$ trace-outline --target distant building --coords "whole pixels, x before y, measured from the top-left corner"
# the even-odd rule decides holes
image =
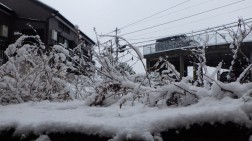
[[[186,36],[187,35],[181,34],[183,35],[178,35],[164,38],[158,39],[156,41],[156,50],[157,52],[169,50],[174,49],[178,49],[176,48],[191,46],[194,42],[194,44],[197,42],[195,42]]]
[[[7,48],[8,44],[12,43],[18,38],[14,36],[14,32],[19,32],[28,35],[39,35],[41,39],[45,44],[46,46],[50,46],[61,43],[65,45],[66,47],[71,48],[75,47],[78,43],[78,39],[76,30],[74,25],[56,10],[53,8],[37,0],[0,0],[0,57],[6,61],[6,59],[4,56],[4,50]],[[85,43],[88,47],[91,47],[96,43],[81,31],[80,35]],[[83,49],[83,54],[89,55],[91,60],[90,48]],[[36,31],[36,32],[32,29],[33,27]]]
[[[192,66],[197,70],[197,64],[205,62],[207,66],[214,67],[218,66],[221,61],[222,63],[222,68],[229,69],[231,65],[233,66],[232,72],[236,78],[242,73],[244,69],[248,64],[252,62],[252,34],[250,33],[244,40],[239,49],[238,55],[235,63],[231,64],[233,59],[233,54],[234,54],[230,45],[233,41],[229,34],[224,31],[226,30],[219,30],[220,34],[211,28],[206,37],[206,30],[208,29],[202,30],[203,32],[192,36],[188,36],[184,34],[158,39],[157,38],[156,43],[145,45],[143,47],[144,58],[146,59],[147,70],[150,72],[156,71],[156,66],[158,69],[159,73],[167,69],[166,66],[159,64],[158,66],[155,65],[159,60],[160,57],[167,59],[170,63],[174,65],[175,69],[180,73],[180,77],[188,76],[188,72],[187,67]],[[203,52],[200,51],[201,46],[202,47],[206,45],[207,46]],[[207,37],[208,37],[207,43],[204,44]],[[196,76],[196,71],[194,71],[194,76]],[[224,35],[225,39],[222,39]]]
[[[199,44],[184,34],[182,34],[180,35],[172,36],[159,39],[156,40],[156,43],[144,46],[144,57],[146,60],[147,68],[149,72],[153,72],[155,70],[154,65],[156,64],[160,57],[164,57],[169,56],[169,62],[171,62],[180,73],[184,75],[182,76],[186,76],[187,71],[185,67],[184,68],[185,63],[181,64],[181,60],[184,60],[184,57],[187,57],[183,54],[187,54],[188,52],[184,53],[186,52],[181,51],[181,48],[185,47],[196,46]],[[161,73],[164,69],[168,69],[166,68],[162,68],[158,70]],[[184,70],[182,71],[179,70]]]

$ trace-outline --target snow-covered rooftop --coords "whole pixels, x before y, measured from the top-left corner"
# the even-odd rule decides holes
[[[14,11],[12,9],[0,2],[0,5],[11,11]]]

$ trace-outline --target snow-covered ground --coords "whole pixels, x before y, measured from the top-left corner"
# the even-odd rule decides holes
[[[117,140],[134,138],[138,138],[149,141],[153,141],[153,134],[169,129],[173,129],[181,126],[188,127],[195,123],[216,123],[214,122],[222,123],[231,122],[246,126],[250,128],[252,124],[251,118],[252,114],[252,102],[245,102],[241,99],[232,99],[228,97],[219,100],[212,98],[206,98],[202,99],[196,104],[186,107],[168,107],[162,108],[154,107],[150,107],[137,103],[133,106],[123,106],[120,110],[120,106],[116,104],[109,107],[94,107],[86,106],[83,101],[75,101],[60,103],[56,103],[47,101],[41,102],[33,102],[4,106],[0,106],[0,131],[5,130],[8,128],[12,127],[16,129],[15,134],[23,134],[28,133],[31,131],[39,135],[44,133],[61,132],[59,133],[73,132],[113,137],[113,140]]]

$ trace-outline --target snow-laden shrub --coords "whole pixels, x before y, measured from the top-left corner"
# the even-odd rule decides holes
[[[168,61],[168,57],[164,58],[160,58],[151,70],[155,70],[161,74],[153,76],[146,71],[146,72],[142,74],[130,75],[118,66],[121,62],[117,62],[115,49],[109,45],[103,45],[98,41],[97,49],[100,52],[95,52],[95,56],[97,61],[101,67],[98,71],[103,79],[99,83],[95,83],[95,93],[89,96],[85,104],[92,105],[100,105],[107,106],[115,103],[119,105],[120,107],[125,104],[129,104],[134,105],[135,102],[140,102],[150,106],[185,106],[193,104],[205,97],[214,97],[218,99],[221,99],[225,97],[240,98],[252,88],[251,83],[242,84],[245,77],[247,76],[251,69],[251,65],[245,66],[247,67],[241,75],[237,78],[236,82],[230,83],[223,83],[213,77],[222,69],[222,63],[221,61],[214,72],[209,72],[207,69],[207,61],[205,56],[209,38],[206,34],[206,39],[202,39],[203,45],[202,47],[198,47],[190,50],[192,53],[195,61],[194,63],[197,67],[196,73],[197,75],[196,80],[195,78],[187,77],[181,78],[179,73],[172,64]],[[244,39],[245,39],[252,30],[252,26],[246,25],[241,18],[238,22],[237,31],[228,29],[227,30],[232,38],[232,44],[233,60],[231,63],[230,72],[232,71],[234,65],[237,60],[237,55]],[[137,59],[143,62],[141,54],[138,49],[132,45],[123,38],[118,36],[109,36],[126,42],[127,48],[124,50],[133,50],[137,55]]]
[[[129,73],[131,75],[136,74],[136,73],[131,66],[128,66],[130,65],[124,62],[123,63],[119,63],[119,68],[120,66],[119,70],[120,68],[127,73]]]
[[[108,106],[112,104],[118,104],[121,106],[128,103],[134,105],[135,102],[140,102],[150,106],[156,106],[161,104],[165,105],[171,105],[184,106],[192,104],[196,102],[198,98],[197,95],[190,91],[184,82],[180,82],[180,75],[173,65],[165,59],[160,59],[160,68],[166,67],[168,69],[163,72],[163,76],[158,78],[158,76],[154,76],[150,75],[147,71],[142,74],[136,74],[132,75],[120,66],[120,64],[125,64],[125,62],[118,62],[115,52],[112,51],[111,46],[101,46],[98,40],[97,47],[98,52],[94,52],[94,57],[101,67],[101,69],[97,69],[98,73],[103,79],[95,83],[94,93],[87,97],[86,102],[87,105],[93,105]],[[127,50],[133,50],[137,56],[136,58],[141,61],[145,69],[146,68],[143,62],[143,58],[141,52],[135,47],[128,42],[124,38],[116,36],[116,38],[119,38],[127,43]],[[171,104],[167,101],[173,101]]]
[[[67,61],[67,57],[69,53],[64,47],[57,45],[54,46],[50,49],[45,47],[38,36],[29,36],[23,35],[13,44],[9,45],[5,52],[8,57],[8,61],[4,65],[0,66],[0,104],[16,103],[20,103],[28,101],[39,101],[44,100],[57,101],[68,100],[72,99],[71,94],[70,88],[67,84],[67,79],[66,77],[67,69],[72,67],[71,63]]]

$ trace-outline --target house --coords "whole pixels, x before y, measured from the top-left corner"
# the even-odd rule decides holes
[[[0,57],[6,61],[6,56],[5,58],[3,53],[6,48],[8,44],[13,43],[16,39],[13,32],[19,32],[28,35],[39,35],[41,39],[45,44],[47,46],[51,46],[57,44],[63,44],[66,48],[71,48],[75,47],[78,43],[78,36],[82,38],[82,41],[86,44],[87,48],[83,48],[83,53],[91,59],[90,47],[92,47],[95,43],[94,41],[81,31],[80,31],[78,35],[74,25],[67,19],[56,10],[53,8],[37,0],[0,0]]]
[[[184,60],[189,60],[188,56],[189,52],[187,51],[181,51],[181,48],[186,47],[193,46],[197,46],[198,43],[190,38],[184,34],[179,35],[171,36],[159,39],[156,40],[156,43],[144,46],[144,57],[146,60],[147,68],[149,72],[154,72],[155,70],[155,65],[158,61],[160,57],[164,57],[165,59],[168,55],[169,56],[168,61],[174,65],[176,70],[177,70],[182,74],[184,74],[180,76],[186,76],[187,74],[187,67]],[[163,67],[159,69],[159,73],[168,68]],[[159,66],[156,67],[160,67],[160,64]]]
[[[9,34],[9,32],[13,32],[11,28],[14,20],[14,11],[4,5],[0,3],[0,64],[7,60],[7,58],[4,54],[4,51],[10,42],[12,35]]]
[[[160,63],[159,65],[155,65],[160,59],[160,57],[164,58],[170,62],[180,74],[181,78],[188,75],[188,67],[193,67],[193,73],[195,79],[196,77],[196,69],[200,68],[196,66],[201,63],[210,67],[216,67],[222,62],[222,69],[229,69],[232,65],[232,73],[234,73],[234,77],[238,78],[243,71],[250,62],[252,62],[252,39],[251,33],[245,38],[239,48],[236,59],[233,58],[234,54],[232,46],[230,48],[230,44],[234,41],[230,36],[230,33],[227,33],[225,28],[221,29],[218,28],[223,26],[218,26],[214,28],[208,28],[212,30],[205,29],[194,35],[187,36],[191,34],[182,34],[174,36],[164,37],[166,38],[157,39],[155,43],[143,46],[144,57],[146,60],[147,70],[150,72],[155,72],[158,70],[161,75],[162,71],[168,68]],[[238,23],[231,23],[234,25],[228,28],[236,27]],[[204,47],[204,50],[200,50]],[[235,60],[235,63],[232,61]],[[206,36],[206,32],[208,33]]]

